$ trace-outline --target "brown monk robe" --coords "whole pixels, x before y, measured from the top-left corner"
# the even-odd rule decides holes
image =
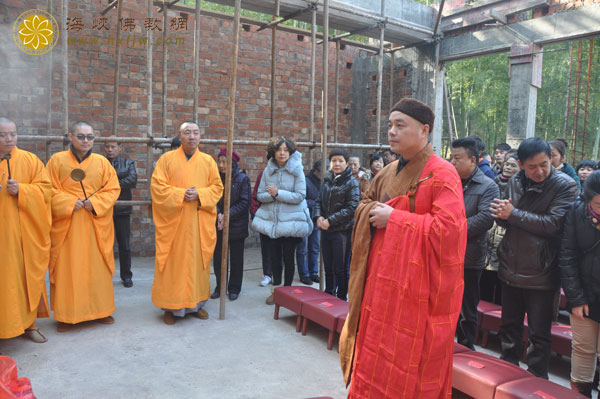
[[[5,118],[0,118],[0,161],[0,188],[0,251],[2,259],[0,263],[0,339],[12,338],[23,334],[34,342],[40,343],[48,341],[36,328],[36,317],[49,317],[45,282],[44,279],[48,265],[50,246],[50,230],[51,222],[50,209],[51,185],[43,164],[34,154],[17,148],[17,131],[15,123]]]
[[[113,252],[114,230],[112,214],[114,205],[120,193],[119,182],[114,168],[104,156],[92,153],[94,134],[92,127],[84,122],[77,122],[72,126],[69,136],[71,143],[70,149],[53,155],[49,161],[47,167],[53,185],[52,202],[52,215],[53,221],[51,233],[52,244],[49,268],[51,287],[51,304],[55,319],[59,322],[57,329],[61,332],[69,329],[72,324],[90,320],[96,320],[101,323],[108,324],[115,322],[111,315],[115,310],[112,278],[115,266]],[[83,169],[86,175],[83,181],[84,190],[71,176],[73,169]],[[90,197],[85,199],[86,194]]]

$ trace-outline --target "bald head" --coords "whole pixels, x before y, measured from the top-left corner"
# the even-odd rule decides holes
[[[0,117],[0,158],[3,158],[6,154],[10,153],[17,143],[17,131],[15,122],[9,119],[4,117]]]
[[[180,127],[178,136],[181,142],[181,146],[184,151],[188,154],[194,153],[197,148],[199,144],[200,134],[199,128],[197,124],[192,122],[184,122]]]

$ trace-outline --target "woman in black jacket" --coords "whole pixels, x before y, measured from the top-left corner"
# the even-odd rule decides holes
[[[570,320],[573,334],[571,364],[571,388],[591,398],[593,382],[597,359],[599,354],[600,328],[600,171],[595,171],[585,181],[583,201],[578,201],[570,208],[566,218],[561,245],[560,260],[560,268],[563,288],[567,299],[567,306],[571,313]]]
[[[237,152],[233,150],[232,157],[232,171],[230,201],[229,232],[229,247],[230,273],[227,292],[230,300],[232,301],[237,299],[241,291],[243,276],[244,252],[244,243],[248,235],[249,212],[251,197],[250,181],[245,172],[241,170],[238,164],[240,157]],[[223,196],[217,205],[218,216],[217,221],[217,242],[213,257],[213,264],[216,281],[216,286],[211,298],[215,299],[220,297],[222,239],[224,204]],[[226,149],[222,148],[218,156],[218,165],[221,179],[224,185],[227,162]]]
[[[348,288],[349,274],[347,262],[351,247],[351,237],[354,220],[354,214],[360,200],[360,188],[359,183],[352,175],[352,170],[347,166],[348,154],[344,149],[334,149],[329,153],[330,169],[326,174],[314,209],[313,216],[316,220],[317,226],[322,230],[321,237],[321,251],[324,263],[326,283],[325,292],[335,295],[341,299],[346,300]]]

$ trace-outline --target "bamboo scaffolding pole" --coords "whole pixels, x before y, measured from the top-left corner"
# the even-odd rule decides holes
[[[376,126],[377,144],[381,144],[381,133],[382,93],[383,67],[384,43],[385,23],[381,23],[380,28],[379,55],[378,63],[377,86],[377,99],[376,122]],[[381,0],[381,17],[384,17],[385,4],[385,0]]]
[[[195,19],[194,42],[194,59],[193,63],[194,67],[193,76],[194,81],[193,90],[193,120],[197,125],[198,121],[198,106],[199,84],[198,82],[199,78],[199,65],[200,39],[200,29],[201,1],[197,0],[195,6]]]
[[[339,112],[339,73],[340,45],[340,41],[335,41],[336,46],[335,61],[335,97],[334,120],[334,142],[338,142],[338,134]]]
[[[275,95],[276,79],[276,54],[277,50],[276,43],[276,39],[277,25],[275,25],[271,28],[272,30],[271,57],[271,75],[270,98],[270,137],[274,137],[275,134],[274,129]],[[279,15],[280,11],[280,4],[279,0],[275,0],[275,12],[273,16],[274,21]]]
[[[167,3],[163,0],[162,10],[163,14],[162,51],[163,49],[162,72],[162,131],[163,137],[167,137],[167,60],[168,56],[166,43],[168,16],[168,10]]]
[[[324,0],[323,11],[323,35],[324,39],[322,60],[323,70],[323,87],[322,110],[322,125],[321,148],[321,157],[322,161],[321,170],[321,187],[323,187],[325,174],[327,169],[327,152],[328,130],[327,122],[328,120],[328,70],[329,48],[329,0]],[[324,271],[322,253],[320,254],[319,269],[319,273],[320,277],[319,288],[322,292],[324,289]]]
[[[68,0],[62,0],[62,19],[63,31],[62,40],[63,38],[62,47],[62,101],[64,105],[64,119],[63,117],[65,133],[69,131],[69,117],[68,94],[68,74],[69,70],[68,65],[68,47],[67,45],[68,39],[67,20],[68,10]]]
[[[449,98],[449,94],[448,89],[446,76],[444,74],[443,81],[444,89],[444,93],[446,108],[446,114],[448,122],[448,127],[449,137],[450,143],[455,140],[455,136],[454,134],[453,127],[451,119],[451,110]]]
[[[576,76],[576,87],[574,109],[573,125],[572,134],[571,156],[570,157],[572,162],[576,149],[578,141],[578,124],[580,99],[581,83],[581,69],[583,50],[583,44],[581,40],[579,42],[577,57]]]
[[[395,52],[392,52],[391,55],[390,76],[390,83],[389,104],[389,110],[391,110],[394,104],[394,83],[395,61]]]
[[[153,90],[153,44],[152,40],[153,32],[150,28],[147,32],[147,77],[146,75],[147,83],[147,139],[152,140],[153,136],[153,101],[152,96]],[[146,168],[147,176],[150,177],[153,171],[153,153],[152,142],[154,141],[149,141],[147,146],[146,161]],[[153,18],[153,5],[152,0],[148,0],[147,7],[147,18]]]
[[[313,6],[312,12],[311,29],[311,56],[310,79],[310,142],[314,144],[315,126],[315,121],[314,123],[315,115],[315,83],[316,61],[316,17],[317,7]],[[314,161],[314,155],[312,147],[309,151],[310,168],[312,168]]]
[[[48,54],[48,95],[47,99],[48,103],[47,114],[47,127],[46,134],[49,135],[51,134],[52,115],[52,77],[53,61],[52,50]],[[50,155],[50,142],[45,142],[45,162],[49,161]],[[52,0],[48,0],[47,5],[48,13],[53,14],[53,5]]]
[[[220,298],[220,305],[219,320],[225,319],[225,297],[227,285],[227,271],[229,248],[229,234],[230,202],[231,187],[232,165],[233,138],[235,123],[235,106],[237,79],[237,68],[239,47],[240,25],[240,18],[241,0],[236,0],[235,7],[233,33],[234,39],[230,67],[230,81],[228,122],[227,145],[227,161],[224,200],[224,210],[223,223],[222,244],[221,267]]]
[[[119,74],[121,62],[121,55],[120,36],[121,28],[120,23],[122,19],[122,8],[123,0],[117,2],[117,27],[115,47],[114,89],[114,93],[113,98],[114,101],[113,106],[112,131],[112,135],[117,136],[118,108],[119,94],[120,82],[120,78]]]
[[[573,44],[572,40],[569,44],[569,50],[570,56],[568,62],[567,82],[566,87],[566,95],[564,113],[565,117],[563,130],[563,134],[567,137],[567,128],[569,120],[570,97],[571,71],[572,73],[573,50]]]

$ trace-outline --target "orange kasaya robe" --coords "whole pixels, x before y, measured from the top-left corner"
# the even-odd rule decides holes
[[[50,210],[51,184],[43,164],[34,154],[14,147],[11,152],[10,166],[12,179],[18,181],[19,191],[16,197],[7,192],[8,169],[6,161],[0,161],[0,236],[0,338],[4,339],[21,335],[35,321],[36,317],[49,317],[46,289],[44,278],[47,270],[50,250],[50,231],[51,221]]]
[[[346,383],[352,379],[348,398],[438,399],[451,397],[453,341],[457,321],[461,308],[463,289],[463,268],[467,229],[461,181],[453,165],[433,154],[429,144],[397,174],[398,161],[393,162],[377,175],[356,213],[349,291],[350,310],[340,340],[340,357]],[[393,207],[386,228],[375,230],[371,241],[368,214],[379,200]]]
[[[152,207],[155,230],[155,272],[152,293],[152,300],[157,307],[174,310],[197,307],[198,303],[208,299],[210,292],[210,262],[216,243],[216,230],[215,226],[217,213],[216,206],[223,193],[223,187],[216,162],[208,155],[196,150],[188,161],[182,147],[166,153],[158,160],[152,176],[150,189],[152,198]],[[194,186],[198,193],[200,204],[196,201],[184,201],[185,190]]]
[[[120,188],[116,172],[108,160],[103,156],[92,153],[80,163],[72,152],[68,150],[53,155],[46,166],[52,182],[52,216],[53,220],[51,232],[52,246],[49,266],[51,287],[51,304],[55,319],[60,322],[75,323],[102,318],[110,315],[115,311],[112,277],[115,268],[113,252],[114,229],[112,216],[114,205],[120,193]],[[70,178],[71,171],[76,168],[84,169],[86,176],[82,183],[96,214],[83,208],[74,211],[76,200],[85,198],[80,183]],[[98,189],[97,193],[91,196]]]

